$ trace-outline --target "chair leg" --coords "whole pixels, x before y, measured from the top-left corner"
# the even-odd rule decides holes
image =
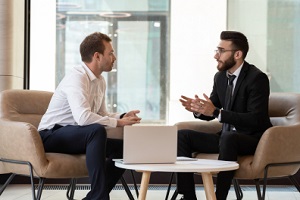
[[[243,193],[237,179],[233,179],[233,183],[237,199],[238,200],[242,200],[243,196]]]
[[[135,188],[137,199],[139,195],[139,193],[136,182],[134,175],[133,170],[130,170],[132,178],[134,184],[134,188]]]
[[[10,163],[16,164],[27,165],[29,168],[30,179],[31,183],[31,187],[33,200],[40,200],[43,188],[44,182],[44,178],[39,178],[38,195],[36,195],[35,191],[34,178],[33,167],[31,163],[27,161],[12,160],[8,159],[1,158],[0,161]],[[0,190],[0,195],[7,186],[11,181],[14,175],[11,175],[8,179],[4,185]]]
[[[299,161],[295,162],[281,163],[274,163],[266,165],[266,166],[264,170],[263,187],[263,193],[261,197],[261,200],[264,200],[265,199],[266,189],[267,182],[268,170],[271,167],[281,166],[290,165],[297,165],[295,164],[299,165],[300,163]],[[289,176],[289,178],[298,190],[300,193],[300,186],[299,184],[293,176]]]
[[[169,195],[173,179],[175,173],[173,172],[171,175],[168,187],[166,196],[165,200],[168,200]],[[178,197],[178,192],[177,187],[173,194],[170,200],[176,200],[177,195]]]
[[[171,198],[171,200],[176,200],[176,198],[178,195],[178,190],[176,189]]]
[[[263,200],[261,193],[260,184],[259,183],[259,179],[255,179],[254,181],[255,181],[256,188],[258,200]]]
[[[165,200],[169,200],[168,199],[170,192],[171,187],[174,175],[174,171],[173,173],[171,173],[170,181],[169,182],[167,191],[166,195]]]
[[[74,195],[76,188],[77,180],[76,178],[72,178],[70,181],[70,183],[67,189],[66,195],[68,200],[72,200],[74,199]]]
[[[6,188],[15,176],[17,174],[11,174],[4,184],[0,189],[0,197],[1,195]]]
[[[300,191],[300,186],[298,182],[294,176],[289,176],[289,180],[294,184],[298,191],[299,193]]]
[[[131,193],[129,188],[123,176],[120,178],[120,179],[124,188],[126,192],[128,197],[129,197],[130,200],[134,200],[134,197],[132,195],[132,193]]]
[[[36,197],[35,188],[34,181],[33,168],[31,163],[29,162],[23,162],[23,163],[28,165],[29,166],[30,176],[31,184],[32,192],[33,200],[40,200],[40,197],[39,199],[37,195]],[[43,188],[43,184],[41,188],[40,186],[38,190],[42,190]],[[20,163],[22,163],[21,161]],[[41,195],[41,192],[40,193]]]
[[[46,178],[39,178],[39,183],[37,189],[38,187],[37,195],[37,199],[41,199],[41,197],[44,185],[45,179]]]

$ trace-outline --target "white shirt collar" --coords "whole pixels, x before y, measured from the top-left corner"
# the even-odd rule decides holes
[[[242,67],[244,63],[244,61],[235,71],[233,74],[231,74],[227,71],[229,70],[227,70],[226,76],[231,75],[235,75],[236,76],[236,80],[237,79],[241,71]]]
[[[82,61],[82,65],[88,76],[90,80],[91,81],[96,80],[94,79],[98,79],[97,78],[87,65],[83,62]]]

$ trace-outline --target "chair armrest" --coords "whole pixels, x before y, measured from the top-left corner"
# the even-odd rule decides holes
[[[215,120],[211,121],[204,121],[198,120],[200,121],[191,121],[179,122],[175,124],[177,126],[178,130],[187,129],[196,131],[200,132],[211,133],[216,133],[220,131],[222,127],[222,125],[219,121]]]
[[[0,119],[0,157],[2,158],[14,160],[29,161],[33,165],[35,169],[39,169],[44,170],[48,163],[45,153],[41,138],[36,128],[32,125],[28,123],[22,122],[11,121]],[[4,164],[2,165],[7,167],[5,168],[12,172],[20,166]],[[23,172],[27,174],[29,172]],[[39,174],[43,173],[37,172]]]
[[[255,153],[254,156],[252,165],[253,169],[263,169],[267,164],[274,163],[278,163],[291,162],[300,161],[300,124],[296,125],[290,126],[275,126],[270,128],[266,130],[260,140]],[[290,168],[290,169],[294,168],[293,173],[296,173],[298,170],[300,165]],[[295,170],[296,167],[296,172]]]

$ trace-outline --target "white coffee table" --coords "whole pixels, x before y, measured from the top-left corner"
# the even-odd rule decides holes
[[[124,164],[121,162],[115,162],[115,166],[126,169],[134,170],[143,173],[140,187],[139,200],[145,200],[146,198],[147,191],[150,178],[152,172],[187,172],[200,173],[202,177],[203,183],[204,188],[207,200],[216,200],[212,175],[213,174],[220,171],[224,171],[235,170],[239,168],[239,164],[235,162],[214,160],[204,159],[199,159],[196,161],[178,161],[173,164]]]

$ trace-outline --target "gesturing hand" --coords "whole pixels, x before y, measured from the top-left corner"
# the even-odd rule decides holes
[[[181,95],[181,98],[179,100],[184,108],[189,111],[191,112],[195,112],[191,109],[191,104],[193,100],[194,99]]]
[[[195,100],[194,98],[191,102],[191,109],[193,112],[200,113],[207,116],[212,116],[215,109],[215,107],[209,98],[206,94],[203,94],[203,95],[205,99],[202,99],[197,96],[199,95],[195,95]]]

